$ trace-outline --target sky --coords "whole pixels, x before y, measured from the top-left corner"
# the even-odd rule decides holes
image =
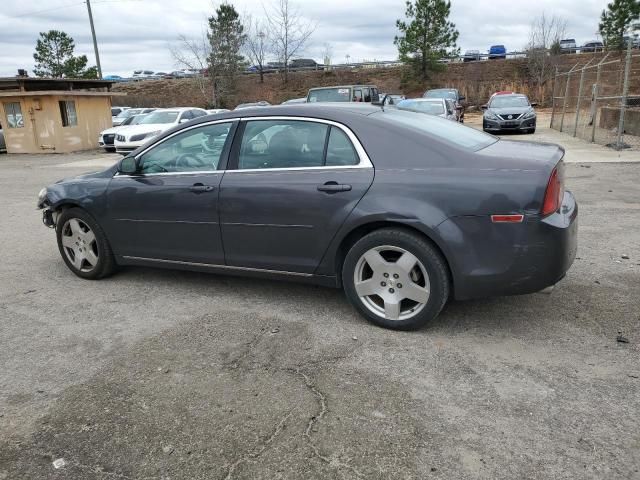
[[[213,13],[215,6],[211,0],[91,0],[103,74],[130,76],[133,70],[171,71],[178,67],[171,54],[171,48],[179,45],[179,35],[199,39],[206,27],[206,18]],[[521,50],[527,43],[532,19],[541,14],[556,15],[566,20],[568,24],[566,37],[576,39],[578,45],[598,38],[596,33],[600,14],[607,2],[602,0],[452,0],[450,20],[455,23],[460,35],[457,42],[462,51],[474,49],[486,52],[491,44],[504,44],[509,51]],[[344,63],[348,54],[350,62],[365,60],[392,60],[397,58],[397,49],[392,42],[397,32],[395,20],[404,17],[405,2],[401,0],[289,0],[303,18],[316,27],[302,56],[322,61],[326,43],[332,47],[332,63]],[[95,61],[86,4],[79,0],[0,0],[0,76],[14,76],[19,68],[26,68],[31,74],[34,67],[33,54],[39,33],[53,29],[63,30],[75,39],[77,55],[86,54],[90,65],[95,65]],[[250,15],[255,19],[263,18],[274,0],[230,0],[240,13]]]

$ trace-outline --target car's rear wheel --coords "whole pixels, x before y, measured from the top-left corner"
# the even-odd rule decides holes
[[[398,329],[413,329],[421,327],[437,316],[445,305],[449,295],[449,277],[446,263],[439,252],[427,239],[407,230],[391,228],[378,230],[368,234],[354,244],[346,256],[342,271],[342,280],[347,297],[359,312],[374,324],[387,328]]]
[[[87,212],[79,208],[70,208],[62,212],[56,223],[56,233],[59,250],[65,263],[72,272],[81,278],[90,279],[98,279],[110,275],[115,269],[115,263],[111,249],[102,228]]]

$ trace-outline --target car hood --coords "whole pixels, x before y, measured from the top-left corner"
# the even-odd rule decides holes
[[[533,110],[533,108],[529,106],[524,107],[510,107],[490,108],[486,111],[497,115],[508,114],[513,114],[518,115],[526,113]]]
[[[170,124],[142,124],[130,126],[126,130],[128,135],[135,135],[144,133],[148,133],[156,131],[164,131],[170,129],[177,124],[172,123]]]

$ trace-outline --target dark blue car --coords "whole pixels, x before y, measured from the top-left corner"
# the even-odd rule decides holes
[[[506,58],[506,49],[504,45],[494,45],[490,47],[489,52],[489,59],[495,59],[502,58],[502,59]]]

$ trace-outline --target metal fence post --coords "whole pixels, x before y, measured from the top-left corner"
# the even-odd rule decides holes
[[[578,91],[578,95],[576,103],[576,111],[574,129],[573,133],[573,137],[576,137],[579,119],[580,107],[580,103],[583,90],[583,85],[585,73],[587,67],[591,62],[590,60],[587,64],[582,67],[581,71],[579,87]]]
[[[624,80],[622,96],[621,100],[619,124],[618,129],[618,136],[616,144],[616,149],[622,149],[624,145],[623,140],[625,108],[626,108],[629,86],[629,76],[631,63],[632,40],[630,37],[628,44],[624,76]]]
[[[563,100],[563,107],[561,121],[560,126],[560,130],[558,131],[562,132],[563,131],[564,119],[566,111],[567,103],[567,99],[569,91],[569,89],[571,74],[578,64],[576,64],[567,73],[567,78],[564,97]]]
[[[607,53],[598,64],[597,66],[596,81],[593,87],[592,100],[591,122],[592,122],[591,142],[595,143],[596,122],[597,118],[597,105],[602,65],[611,53]]]
[[[556,90],[558,75],[558,68],[556,65],[555,69],[555,73],[553,81],[552,94],[552,114],[551,118],[550,127],[553,128],[554,122],[555,113],[556,105],[555,101],[556,99]]]

